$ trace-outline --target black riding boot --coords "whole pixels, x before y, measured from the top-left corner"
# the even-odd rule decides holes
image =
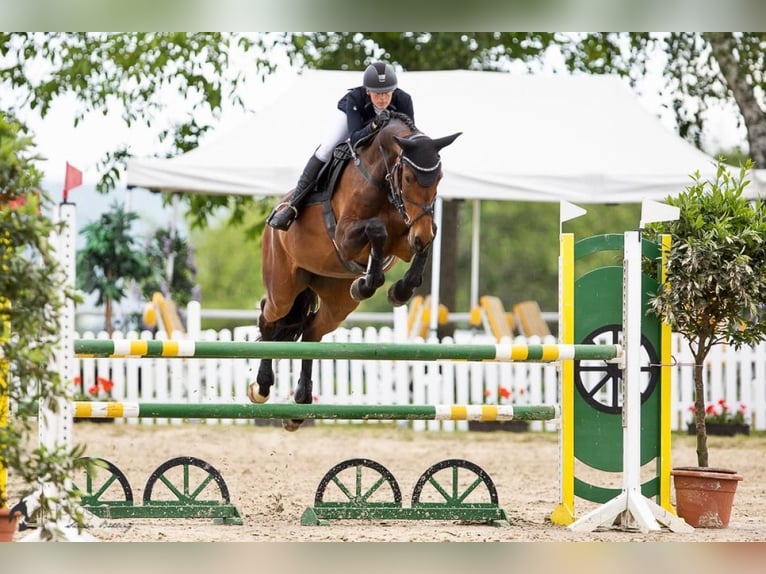
[[[287,230],[298,215],[298,209],[302,201],[313,187],[321,169],[325,163],[312,154],[299,179],[297,185],[287,202],[278,204],[267,219],[267,224],[276,229],[283,230]]]

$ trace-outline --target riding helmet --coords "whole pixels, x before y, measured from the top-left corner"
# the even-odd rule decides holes
[[[363,82],[364,87],[372,92],[379,93],[389,92],[397,88],[397,78],[394,69],[390,64],[382,62],[375,62],[367,67],[364,73]]]

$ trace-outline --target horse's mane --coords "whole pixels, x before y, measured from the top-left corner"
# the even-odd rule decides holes
[[[419,131],[415,125],[413,120],[406,114],[394,111],[390,111],[389,114],[389,118],[386,122],[382,123],[379,129],[381,129],[387,125],[393,120],[398,120],[405,124],[409,128],[413,131]]]
[[[363,149],[368,146],[383,129],[393,121],[397,120],[405,124],[412,132],[419,132],[413,120],[407,115],[403,113],[394,111],[390,111],[386,120],[380,123],[375,130],[368,135],[358,140],[354,147],[355,150]]]

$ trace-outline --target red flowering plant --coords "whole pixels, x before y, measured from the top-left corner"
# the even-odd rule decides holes
[[[749,423],[746,417],[747,411],[747,406],[741,402],[736,410],[732,410],[725,399],[720,399],[714,403],[707,403],[705,410],[705,425],[713,424],[734,425],[748,425]],[[692,415],[692,420],[689,424],[695,424],[695,418],[696,408],[693,403],[688,409]]]
[[[114,382],[104,377],[96,377],[95,383],[90,386],[85,390],[83,387],[82,377],[76,376],[73,381],[75,388],[75,400],[80,401],[104,401],[113,399],[111,393],[114,386]]]
[[[497,398],[496,400],[493,391],[489,389],[485,389],[484,394],[484,404],[511,404],[512,392],[511,390],[503,386],[499,386],[497,392]],[[524,394],[524,389],[519,389],[519,394]]]

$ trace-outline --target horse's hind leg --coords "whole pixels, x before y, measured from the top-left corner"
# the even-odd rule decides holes
[[[414,290],[421,285],[424,270],[428,255],[428,251],[416,253],[410,266],[403,277],[397,281],[389,288],[388,295],[388,301],[394,306],[400,306],[408,302],[414,294]]]
[[[349,293],[351,281],[316,278],[312,285],[312,289],[319,294],[322,302],[313,319],[304,330],[302,340],[306,342],[319,342],[324,335],[335,330],[358,305],[358,302],[350,298]],[[313,366],[313,360],[302,360],[301,365],[301,371],[293,397],[296,404],[313,404],[313,382],[312,378]],[[283,427],[287,430],[292,431],[297,430],[303,421],[295,419],[293,420],[283,420]]]

